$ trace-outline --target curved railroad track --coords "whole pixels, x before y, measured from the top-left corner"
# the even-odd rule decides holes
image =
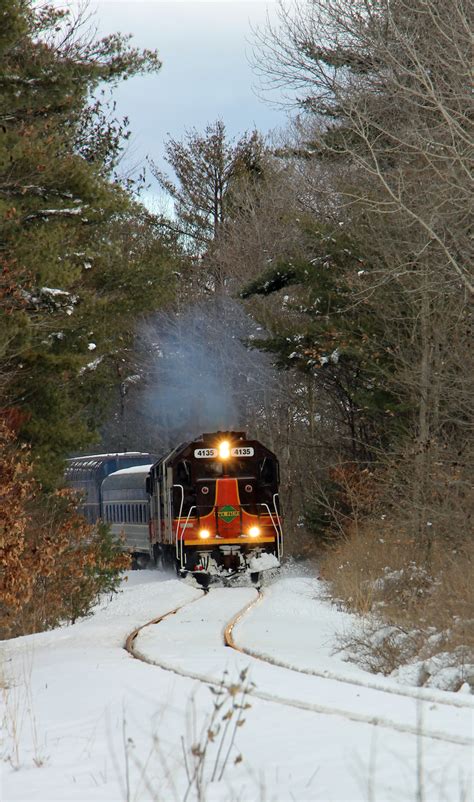
[[[351,721],[373,725],[402,733],[473,748],[474,739],[436,730],[424,729],[420,732],[419,726],[400,723],[384,717],[356,712],[328,705],[313,703],[269,693],[254,688],[249,692],[254,697],[267,702],[325,715],[338,716]],[[159,660],[151,658],[137,648],[137,636],[147,627],[158,624],[176,614],[183,609],[202,600],[207,594],[203,592],[201,596],[182,604],[134,629],[127,637],[124,647],[133,658],[183,677],[216,686],[222,685],[222,680],[196,671],[185,670],[164,660]],[[358,680],[352,681],[342,677],[330,676],[323,672],[295,668],[283,662],[259,654],[236,644],[233,635],[234,628],[253,607],[263,599],[263,593],[256,590],[257,596],[239,611],[226,625],[223,632],[223,641],[224,645],[254,659],[298,673],[308,674],[342,683],[358,685],[362,687],[387,692],[386,688],[379,685],[375,687]],[[420,701],[434,701],[438,704],[451,704],[447,701],[427,698],[405,688],[398,695],[411,697]],[[389,693],[397,694],[397,689],[389,689]],[[471,705],[461,705],[467,708]]]
[[[247,613],[263,600],[264,595],[259,589],[257,598],[251,602],[234,616],[224,629],[224,639],[225,645],[248,656],[275,666],[303,674],[379,691],[401,697],[412,698],[421,702],[427,702],[454,707],[474,710],[474,702],[467,698],[442,699],[441,692],[433,693],[424,688],[418,690],[407,687],[390,687],[389,685],[372,680],[363,680],[356,677],[348,677],[341,673],[326,670],[318,671],[314,669],[298,668],[284,661],[256,651],[250,648],[240,645],[235,642],[233,631]]]
[[[159,616],[134,629],[127,637],[124,646],[125,650],[133,657],[142,661],[154,665],[158,664],[148,658],[135,650],[135,641],[139,633],[144,629],[148,627],[159,623],[177,613],[183,608],[200,600],[205,594],[204,590],[201,596],[186,602]]]

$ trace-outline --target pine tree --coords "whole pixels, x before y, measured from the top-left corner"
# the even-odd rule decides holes
[[[332,400],[334,412],[337,417],[341,441],[341,450],[348,458],[364,464],[372,462],[390,443],[394,433],[395,415],[400,416],[402,411],[390,382],[395,368],[379,310],[363,296],[372,267],[368,250],[352,236],[322,221],[318,223],[307,221],[304,229],[305,255],[278,261],[244,288],[240,295],[245,299],[290,291],[266,338],[252,341],[252,346],[275,354],[277,366],[286,370],[296,370],[312,377],[318,390]]]
[[[190,130],[183,142],[170,138],[166,145],[166,160],[175,173],[178,183],[176,184],[154,165],[154,175],[174,202],[177,221],[176,231],[188,238],[199,251],[217,237],[220,228],[225,222],[231,186],[242,174],[260,173],[263,144],[257,131],[244,135],[235,143],[227,139],[225,125],[221,119],[212,124],[207,126],[202,134],[195,129]]]
[[[144,71],[153,71],[161,67],[156,52],[134,50],[125,38],[117,34],[98,40],[82,29],[83,20],[73,18],[71,12],[25,0],[0,2],[0,247],[2,319],[0,325],[0,387],[2,408],[21,411],[20,437],[32,443],[38,474],[47,485],[54,484],[66,452],[84,447],[94,437],[98,410],[107,398],[104,389],[115,381],[116,364],[131,338],[136,317],[160,306],[170,293],[170,268],[177,255],[173,243],[159,232],[153,219],[120,183],[115,172],[128,133],[125,124],[108,116],[102,97],[93,99],[94,90]]]

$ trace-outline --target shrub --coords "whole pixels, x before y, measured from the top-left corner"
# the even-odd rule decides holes
[[[326,553],[322,566],[322,573],[331,584],[334,596],[347,608],[370,617],[363,632],[356,635],[350,644],[346,638],[343,645],[354,653],[358,652],[367,667],[390,672],[399,664],[421,652],[427,658],[443,650],[464,655],[463,660],[474,655],[474,587],[472,581],[472,572],[474,565],[474,544],[467,537],[455,548],[445,540],[436,540],[433,544],[428,562],[424,546],[405,534],[402,525],[383,516],[377,523],[373,520],[362,525],[350,536]],[[385,631],[386,638],[374,637],[374,633]]]
[[[121,552],[119,544],[112,540],[109,529],[102,525],[94,529],[77,513],[75,497],[67,489],[45,494],[33,476],[31,458],[28,448],[16,444],[12,431],[3,423],[0,427],[0,605],[0,637],[12,637],[46,629],[88,614],[100,595],[116,592],[122,571],[129,567],[129,558]]]

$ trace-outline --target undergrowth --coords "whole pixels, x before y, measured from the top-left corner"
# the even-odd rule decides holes
[[[412,540],[404,537],[382,519],[376,524],[364,527],[326,553],[322,566],[323,576],[331,583],[332,594],[343,607],[362,616],[362,622],[357,631],[341,638],[342,645],[357,662],[369,670],[389,674],[401,665],[415,661],[426,661],[441,655],[449,655],[448,662],[461,668],[460,678],[474,684],[471,668],[474,664],[474,585],[472,581],[474,557],[474,544],[467,540],[455,549],[444,542],[433,542],[429,555]],[[416,683],[423,684],[428,679],[420,666]]]
[[[13,432],[0,422],[0,638],[5,639],[44,630],[89,614],[99,597],[112,594],[118,589],[123,571],[129,567],[130,561],[105,525],[92,528],[77,511],[77,499],[71,491],[65,489],[45,493],[34,476],[31,455],[28,448],[17,443]]]
[[[212,695],[211,709],[200,722],[192,697],[189,705],[192,721],[188,722],[189,730],[181,739],[180,747],[182,764],[186,778],[185,791],[179,790],[175,779],[176,767],[172,766],[164,751],[162,741],[158,734],[154,735],[150,751],[145,761],[136,752],[133,740],[127,736],[125,718],[123,722],[123,736],[125,763],[125,800],[130,802],[140,797],[145,790],[153,802],[169,802],[206,802],[210,788],[226,780],[230,769],[242,763],[244,758],[237,744],[238,734],[246,722],[246,716],[252,706],[249,700],[254,684],[248,679],[248,669],[243,669],[235,680],[230,680],[227,670],[224,671],[220,683],[216,686],[209,683],[208,687]],[[164,776],[164,787],[156,785],[149,772],[154,761],[158,763]],[[132,766],[139,771],[140,786],[132,791],[130,778]]]

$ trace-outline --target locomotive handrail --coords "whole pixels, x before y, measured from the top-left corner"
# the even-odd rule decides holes
[[[178,519],[181,520],[181,514],[183,509],[184,503],[184,487],[179,484],[173,484],[170,490],[170,501],[172,500],[171,497],[172,490],[175,488],[179,488],[181,491],[181,501]],[[175,542],[176,557],[178,560],[178,525],[176,531],[176,544]],[[170,505],[170,513],[171,511],[171,503]]]
[[[278,555],[278,559],[280,560],[281,552],[280,536],[280,532],[278,527],[274,520],[272,513],[268,504],[264,502],[260,502],[259,504],[267,509],[267,510],[276,533],[276,538]],[[276,515],[278,519],[278,515],[275,508]]]
[[[184,570],[184,548],[185,534],[189,521],[194,510],[199,514],[197,505],[192,505],[189,509],[184,524],[182,521],[185,495],[183,485],[179,484],[174,484],[169,488],[170,502],[171,503],[172,489],[177,488],[181,489],[181,499],[175,537],[175,550],[177,562],[179,560],[180,569]],[[276,535],[277,559],[281,559],[283,552],[283,534],[276,501],[279,494],[275,493],[272,498],[274,513],[266,502],[257,502],[256,506],[265,508],[269,516]],[[240,516],[242,516],[242,511],[245,506],[253,506],[250,504],[247,505],[240,503]],[[219,537],[217,522],[216,528],[217,536]],[[216,504],[215,508],[217,517],[218,506]]]
[[[281,517],[279,513],[277,508],[276,499],[279,499],[279,494],[275,493],[273,496],[273,502],[279,530],[279,558],[283,553],[283,532],[281,524]]]
[[[186,520],[186,521],[181,527],[181,533],[182,537],[178,537],[179,522],[176,529],[176,553],[177,557],[180,561],[180,567],[183,568],[184,566],[183,561],[184,545],[184,541],[185,531],[188,525],[191,513],[197,507],[194,505],[190,507]],[[179,544],[179,558],[178,555],[178,542]]]

